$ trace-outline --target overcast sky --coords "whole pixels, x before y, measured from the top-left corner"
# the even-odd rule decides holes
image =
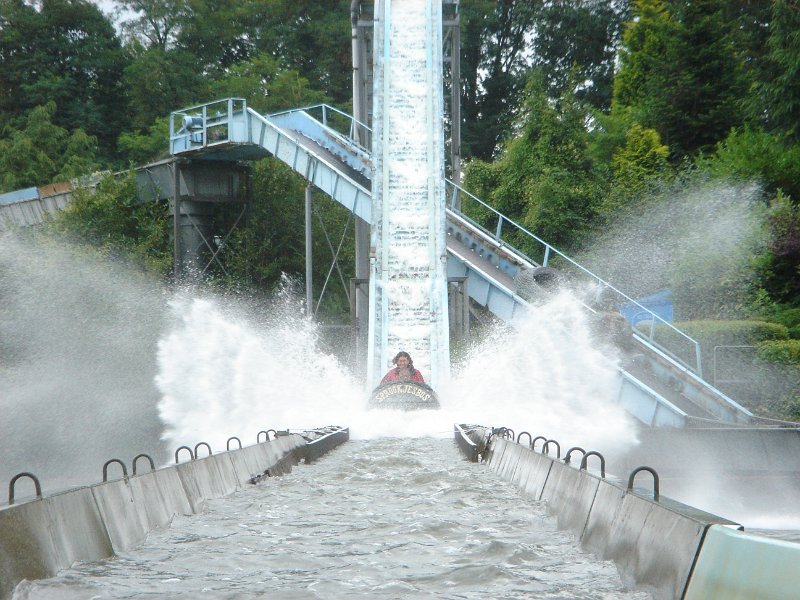
[[[118,30],[118,20],[115,16],[118,9],[117,3],[112,0],[89,0],[98,6],[109,18],[111,18]],[[133,13],[129,11],[126,11],[125,16],[132,15]]]
[[[115,3],[111,0],[91,0],[94,4],[98,5],[105,14],[111,15],[115,9]]]

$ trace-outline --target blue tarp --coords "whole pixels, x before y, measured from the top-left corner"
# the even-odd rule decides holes
[[[667,322],[673,322],[673,313],[672,292],[668,288],[652,295],[636,299],[638,304],[651,311]],[[629,302],[619,306],[619,311],[629,322],[633,326],[640,322],[652,320],[652,315],[635,304]]]

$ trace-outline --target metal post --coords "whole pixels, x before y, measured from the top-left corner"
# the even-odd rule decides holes
[[[367,316],[368,309],[366,288],[368,290],[369,278],[350,278],[350,304],[351,326],[351,346],[354,350],[354,372],[360,376],[363,376],[365,372],[365,354],[366,350],[363,343],[363,334],[368,328]],[[364,301],[356,301],[362,298]]]
[[[470,335],[469,299],[468,286],[468,278],[464,277],[461,284],[462,300],[462,328],[463,326],[462,334],[464,343],[469,343]]]
[[[367,282],[370,276],[370,224],[360,218],[356,217],[355,222],[355,277],[360,281]],[[368,298],[366,286],[358,286],[354,296],[350,301],[355,303],[355,314],[358,320],[358,330],[365,333],[368,329]],[[356,349],[356,360],[362,365],[365,351],[362,340],[362,336],[360,332]]]
[[[173,248],[173,276],[176,283],[181,282],[182,270],[182,259],[180,239],[180,219],[181,205],[179,183],[179,164],[178,160],[174,160],[172,164],[172,189],[173,211],[173,235],[174,239]]]
[[[470,330],[469,317],[469,308],[468,277],[449,277],[447,283],[455,285],[455,289],[450,297],[451,323],[453,327],[453,333],[460,336],[460,341],[464,343],[468,343]]]
[[[452,180],[455,184],[460,185],[461,169],[461,136],[460,125],[461,121],[460,104],[460,95],[461,91],[460,80],[460,28],[458,15],[456,15],[456,22],[451,31],[451,128],[451,146]],[[461,209],[459,196],[456,207],[457,211]]]
[[[358,24],[360,0],[352,0],[350,9],[351,13],[351,40],[352,62],[353,102],[353,113],[356,120],[362,123],[366,123],[362,119],[363,101],[363,82],[364,74],[361,68],[361,58],[359,32]],[[364,143],[361,139],[361,128],[357,123],[354,127],[354,139],[359,143]]]
[[[311,184],[306,185],[305,194],[305,234],[306,272],[305,276],[306,282],[306,314],[309,318],[313,317],[313,275],[312,242],[312,195]]]

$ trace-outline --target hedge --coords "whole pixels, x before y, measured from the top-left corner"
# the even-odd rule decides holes
[[[754,352],[750,358],[740,357],[736,370],[749,373],[748,381],[742,381],[735,385],[725,385],[723,390],[759,415],[779,419],[800,420],[800,339],[790,339],[790,330],[786,325],[767,321],[707,321],[676,322],[674,326],[701,344],[703,374],[709,379],[715,375],[714,350],[716,346],[754,346]],[[681,358],[689,365],[694,365],[694,348],[683,338],[665,325],[660,325],[655,328],[655,340]],[[650,332],[648,326],[639,326],[640,331],[646,335]]]

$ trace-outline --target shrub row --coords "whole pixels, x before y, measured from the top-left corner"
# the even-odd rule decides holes
[[[759,415],[777,419],[800,420],[800,339],[794,339],[787,324],[763,321],[707,321],[676,322],[674,326],[697,341],[701,348],[703,373],[709,378],[724,372],[723,378],[730,378],[731,372],[736,373],[737,384],[722,384],[718,387]],[[655,340],[690,365],[695,362],[694,349],[688,341],[670,328],[662,325],[655,329]],[[753,347],[749,354],[746,348],[739,354],[715,354],[715,350],[725,346],[735,352],[736,346]],[[640,326],[640,330],[646,335],[649,331],[649,327]],[[715,362],[719,356],[724,364],[718,366]]]

